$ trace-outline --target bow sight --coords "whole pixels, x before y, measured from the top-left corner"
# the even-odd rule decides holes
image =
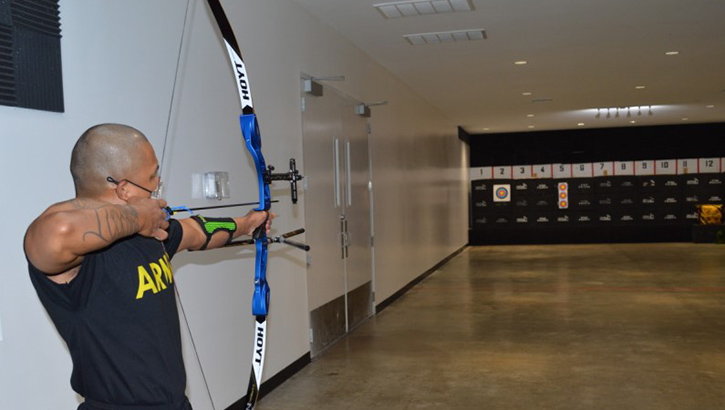
[[[291,197],[292,203],[296,204],[298,199],[297,188],[297,181],[301,180],[305,177],[299,174],[299,172],[296,167],[296,162],[294,158],[290,158],[290,170],[286,173],[273,173],[275,168],[271,165],[267,166],[267,168],[264,172],[263,177],[266,184],[269,184],[273,181],[290,181]]]

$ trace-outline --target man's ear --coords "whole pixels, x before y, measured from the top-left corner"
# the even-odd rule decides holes
[[[129,184],[125,181],[120,181],[115,187],[115,191],[118,198],[124,201],[128,201],[128,200],[130,196],[130,191],[128,186]]]

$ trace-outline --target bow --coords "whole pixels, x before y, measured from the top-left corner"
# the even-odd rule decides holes
[[[262,141],[259,126],[254,109],[245,65],[233,31],[219,0],[207,0],[223,38],[236,79],[236,84],[242,110],[240,124],[246,147],[253,159],[257,173],[259,196],[259,206],[255,210],[268,212],[271,206],[270,195],[270,182],[277,180],[285,180],[290,182],[293,203],[297,202],[297,183],[302,177],[297,171],[295,161],[291,158],[289,173],[273,174],[274,167],[267,166],[261,150]],[[294,231],[276,238],[267,238],[265,223],[255,230],[252,237],[256,249],[254,290],[252,304],[252,313],[255,317],[255,336],[251,374],[246,395],[245,409],[249,410],[253,409],[259,396],[259,387],[261,386],[266,344],[266,319],[269,311],[270,291],[266,278],[268,244],[272,242],[286,243],[304,250],[309,250],[308,246],[287,240],[288,237],[303,232],[303,230]],[[241,245],[249,243],[248,241],[239,241],[230,245]]]

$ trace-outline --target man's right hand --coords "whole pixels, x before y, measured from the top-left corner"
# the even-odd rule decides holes
[[[143,236],[156,238],[161,241],[165,240],[168,236],[167,229],[169,225],[167,218],[167,214],[163,208],[167,207],[167,202],[162,199],[156,199],[135,197],[128,200],[128,205],[137,216],[138,222],[140,226],[138,233]]]

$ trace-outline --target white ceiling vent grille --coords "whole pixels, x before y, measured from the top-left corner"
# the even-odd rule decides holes
[[[449,43],[465,41],[483,40],[487,38],[486,33],[484,29],[477,29],[473,30],[467,30],[443,32],[414,34],[408,35],[404,35],[404,38],[412,45],[436,44],[445,43]]]
[[[375,4],[373,5],[381,14],[384,18],[390,19],[423,15],[437,14],[454,12],[473,11],[473,6],[470,0],[441,0],[419,1],[414,0],[412,1],[406,1]]]

